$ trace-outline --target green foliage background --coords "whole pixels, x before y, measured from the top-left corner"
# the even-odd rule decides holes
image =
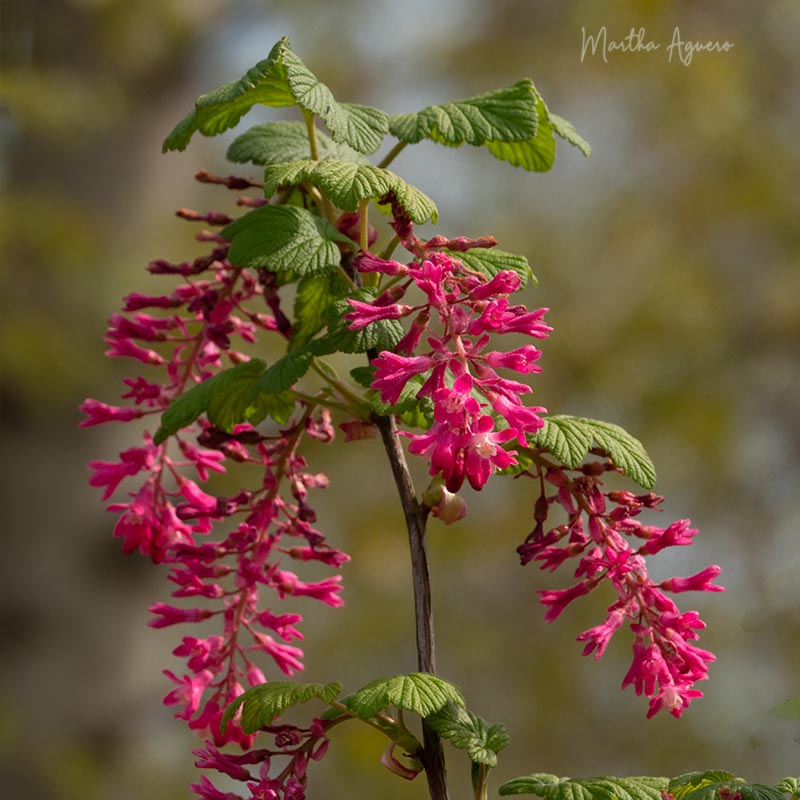
[[[456,526],[430,530],[440,666],[481,716],[505,723],[512,741],[500,758],[496,781],[531,772],[566,774],[672,774],[718,766],[766,783],[797,771],[797,717],[772,718],[766,710],[800,693],[800,542],[798,535],[800,281],[797,177],[800,173],[800,7],[791,0],[560,2],[453,0],[435,4],[357,0],[286,2],[215,0],[30,0],[0,4],[0,380],[4,544],[0,590],[0,780],[6,796],[48,800],[186,797],[193,741],[160,703],[175,632],[146,629],[147,606],[165,593],[163,576],[148,563],[122,555],[83,465],[130,445],[131,432],[119,426],[77,432],[77,405],[87,394],[113,402],[126,365],[102,359],[104,322],[126,290],[160,285],[142,270],[150,258],[184,259],[200,252],[188,226],[170,216],[176,207],[223,208],[231,197],[191,180],[195,170],[257,174],[223,162],[225,141],[198,139],[182,154],[160,155],[161,141],[199,93],[241,74],[283,35],[340,99],[382,106],[393,114],[479,93],[530,75],[552,108],[572,121],[594,147],[591,161],[562,145],[553,172],[532,176],[473,149],[449,150],[427,142],[405,152],[391,167],[438,203],[445,236],[495,234],[504,250],[527,254],[541,285],[527,288],[529,303],[550,306],[555,333],[547,344],[533,399],[553,412],[608,419],[642,439],[656,464],[670,519],[689,515],[702,532],[695,547],[653,561],[663,578],[720,562],[729,593],[692,600],[709,625],[702,642],[719,655],[702,699],[681,719],[645,719],[645,702],[617,688],[629,662],[629,644],[621,634],[599,664],[580,657],[575,635],[599,621],[606,598],[586,599],[548,628],[533,590],[567,582],[518,567],[513,550],[532,525],[529,488],[520,482],[492,482],[482,496],[469,495],[470,517]],[[347,606],[328,613],[309,607],[305,681],[342,681],[346,692],[379,676],[416,668],[406,545],[388,475],[375,468],[375,442],[315,453],[315,468],[331,470],[334,485],[317,502],[321,527],[355,559],[345,571]],[[383,744],[369,732],[342,732],[311,786],[316,796],[424,797],[424,781],[406,785],[376,764]],[[592,33],[604,24],[615,40],[640,27],[663,47],[655,53],[580,57],[581,27]],[[734,41],[730,54],[697,55],[690,66],[667,62],[665,49],[677,24],[684,39]],[[451,761],[456,795],[469,784]]]

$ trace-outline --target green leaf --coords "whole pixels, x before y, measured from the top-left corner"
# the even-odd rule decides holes
[[[449,702],[463,706],[464,701],[460,691],[457,687],[437,676],[426,673],[412,673],[410,674],[378,679],[370,683],[344,700],[349,710],[361,718],[371,718],[391,705],[411,711],[425,718],[440,710]]]
[[[788,777],[783,779],[776,784],[776,788],[781,792],[790,794],[793,797],[800,797],[800,778],[794,777]]]
[[[268,58],[251,67],[244,76],[198,98],[194,110],[179,123],[164,142],[163,150],[184,150],[195,130],[207,136],[216,135],[236,125],[242,116],[255,104],[277,107],[297,105],[303,110],[319,117],[329,129],[334,140],[348,145],[362,153],[373,153],[379,146],[388,128],[388,116],[377,108],[337,102],[326,85],[320,82],[291,49],[288,38],[284,37],[273,48]]]
[[[622,778],[606,777],[577,779],[561,778],[551,774],[537,773],[507,781],[499,789],[499,795],[533,794],[548,800],[660,800],[662,791],[667,789],[669,782],[667,778],[653,777],[636,777]]]
[[[553,113],[548,111],[548,116],[549,122],[554,132],[569,143],[579,149],[588,159],[591,155],[591,147],[587,141],[580,135],[569,121]]]
[[[348,286],[337,271],[327,275],[306,277],[298,281],[294,309],[294,319],[292,336],[289,350],[295,350],[307,343],[324,327],[329,307],[337,300],[347,294]]]
[[[403,142],[414,144],[426,138],[455,148],[465,143],[478,146],[495,141],[509,142],[529,140],[535,135],[537,123],[535,92],[532,81],[525,79],[503,89],[496,90],[463,100],[428,107],[419,112],[390,116],[389,131]]]
[[[491,725],[473,713],[458,705],[449,702],[443,709],[428,717],[428,724],[455,747],[466,751],[471,761],[493,768],[497,763],[497,754],[508,745],[509,738],[503,726],[499,724]]]
[[[795,793],[798,787],[797,779],[786,778],[775,786],[756,783],[750,784],[728,772],[722,771],[707,771],[687,773],[672,779],[669,785],[669,791],[676,800],[719,800],[727,795],[729,790],[737,793],[745,800],[784,800],[784,792]]]
[[[348,327],[349,321],[343,318],[345,314],[352,312],[353,308],[344,298],[329,307],[327,315],[328,334],[327,339],[335,350],[347,353],[362,353],[372,349],[380,351],[393,349],[404,335],[404,329],[399,320],[377,320],[357,330],[351,331]],[[364,302],[369,302],[375,299],[378,290],[366,288],[358,290],[351,295],[352,298]]]
[[[617,425],[592,419],[562,415],[545,417],[545,425],[528,439],[531,444],[549,451],[568,468],[578,468],[595,442],[628,477],[646,489],[652,489],[656,482],[656,472],[653,464],[640,441]]]
[[[436,223],[439,213],[434,202],[420,190],[409,184],[392,172],[372,165],[332,159],[317,161],[308,158],[267,166],[264,177],[264,192],[267,197],[273,195],[280,186],[291,186],[306,182],[319,187],[335,205],[344,210],[353,212],[358,209],[360,201],[368,199],[378,200],[391,191],[414,223],[420,224],[430,220]]]
[[[292,272],[298,276],[321,274],[336,269],[340,262],[340,252],[336,242],[351,242],[325,220],[302,208],[291,206],[279,206],[267,205],[253,210],[232,222],[222,230],[222,236],[231,241],[228,257],[231,263],[236,266],[264,268],[274,272]]]
[[[278,163],[308,158],[310,154],[310,146],[305,123],[288,121],[274,121],[252,127],[233,141],[227,150],[227,159],[235,163],[252,163],[266,166]],[[330,158],[361,163],[366,163],[365,157],[347,145],[335,142],[322,131],[316,131],[317,141],[320,158]]]
[[[520,277],[522,289],[531,278],[536,286],[537,281],[531,270],[530,266],[526,257],[509,253],[497,248],[474,248],[463,252],[444,250],[451,257],[462,262],[465,266],[490,278],[502,270],[511,270],[517,273]]]
[[[300,683],[285,681],[274,681],[252,687],[241,695],[226,708],[222,718],[221,729],[225,731],[227,724],[235,715],[240,706],[242,707],[241,725],[244,732],[250,734],[270,725],[290,707],[317,698],[329,704],[335,700],[341,691],[341,684],[334,682],[326,684],[316,683]]]
[[[335,350],[325,337],[310,342],[289,353],[271,365],[255,384],[251,402],[256,402],[257,395],[261,393],[271,395],[282,393],[292,388],[297,381],[308,371],[315,356],[329,353]]]
[[[189,425],[203,413],[207,413],[209,421],[226,431],[230,431],[234,424],[244,421],[259,422],[269,412],[253,404],[248,397],[258,378],[266,368],[266,363],[258,359],[251,359],[221,372],[198,384],[174,399],[162,415],[161,424],[154,437],[154,443],[160,444],[181,429]]]
[[[555,162],[556,148],[552,127],[549,121],[547,109],[541,97],[536,94],[536,104],[538,124],[536,130],[535,136],[529,139],[514,142],[494,141],[487,143],[489,151],[498,159],[507,161],[514,166],[518,166],[528,171],[546,172],[550,170]]]

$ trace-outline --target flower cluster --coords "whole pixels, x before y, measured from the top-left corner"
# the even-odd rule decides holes
[[[441,475],[449,492],[458,492],[466,479],[474,489],[481,489],[494,471],[516,464],[515,452],[502,446],[513,439],[527,446],[526,434],[541,428],[543,408],[525,406],[520,397],[532,390],[528,385],[499,375],[498,368],[524,374],[538,372],[540,351],[530,343],[509,351],[489,349],[495,334],[521,334],[542,340],[552,329],[542,321],[547,309],[528,311],[524,305],[512,305],[507,297],[520,288],[520,276],[512,270],[500,270],[492,278],[470,269],[443,249],[493,246],[494,240],[437,239],[415,245],[419,260],[406,264],[385,260],[362,250],[353,261],[360,273],[378,272],[393,278],[390,286],[372,302],[348,300],[354,311],[344,315],[353,331],[377,321],[414,316],[408,331],[393,351],[384,350],[371,361],[375,371],[372,386],[386,404],[396,404],[410,382],[418,398],[428,398],[434,407],[431,429],[419,434],[407,433],[410,451],[429,460],[431,475]],[[421,301],[412,305],[399,302],[413,286],[421,292]]]
[[[712,565],[692,576],[655,582],[648,576],[645,558],[671,546],[690,545],[697,532],[687,520],[679,520],[664,528],[643,524],[634,518],[646,509],[658,509],[664,498],[652,493],[635,495],[627,491],[602,491],[601,473],[615,468],[609,462],[588,462],[572,478],[563,467],[539,464],[535,477],[540,481],[541,493],[534,507],[535,527],[518,550],[523,565],[532,560],[541,562],[542,569],[553,571],[570,559],[577,559],[576,583],[568,589],[538,591],[541,601],[547,608],[545,620],[554,621],[574,599],[586,595],[606,580],[617,592],[617,598],[607,609],[606,621],[576,637],[586,643],[582,654],[600,658],[614,633],[628,621],[634,637],[633,660],[621,686],[633,685],[636,694],[650,697],[648,718],[664,708],[677,718],[701,692],[692,686],[707,677],[707,665],[714,660],[713,654],[692,644],[705,626],[696,611],[682,613],[668,595],[688,591],[723,591],[723,587],[712,583],[722,570]],[[561,506],[567,521],[545,530],[553,505]],[[546,483],[556,488],[553,494],[547,494]],[[642,541],[637,547],[628,542],[630,538]]]
[[[195,750],[197,768],[214,770],[232,779],[246,784],[247,795],[220,791],[210,779],[203,776],[200,782],[190,787],[200,800],[241,800],[245,797],[257,800],[305,800],[308,761],[320,761],[328,749],[329,741],[326,731],[337,722],[314,719],[308,729],[286,724],[268,726],[263,730],[274,737],[274,749],[262,748],[238,755],[221,752],[213,743],[207,742],[204,748]],[[281,772],[274,777],[269,777],[273,761],[282,758],[287,758],[288,762]],[[258,766],[258,771],[255,776],[249,767]]]
[[[219,724],[225,708],[249,685],[261,684],[266,679],[253,654],[265,654],[287,676],[302,668],[302,650],[290,643],[301,638],[299,614],[278,612],[277,605],[287,596],[308,597],[334,607],[342,605],[339,574],[312,583],[302,581],[286,562],[318,561],[337,570],[349,557],[331,546],[314,526],[315,514],[308,502],[308,490],[328,486],[327,476],[310,472],[297,447],[304,436],[330,442],[334,434],[329,414],[309,400],[297,402],[284,427],[265,431],[243,422],[226,433],[203,419],[158,445],[147,432],[141,445],[123,451],[117,461],[93,461],[91,481],[109,499],[125,479],[140,481],[126,500],[107,507],[119,515],[114,532],[126,552],[138,552],[168,566],[173,598],[191,598],[192,608],[158,602],[151,607],[153,628],[218,619],[220,628],[211,635],[185,636],[173,654],[186,659],[187,675],[164,672],[175,685],[164,700],[190,728],[211,737],[217,745],[235,741],[246,750],[253,742],[234,719],[223,733]],[[202,231],[197,238],[213,243],[212,253],[181,265],[156,260],[148,266],[153,274],[180,276],[182,283],[167,294],[150,296],[132,292],[124,300],[124,313],[112,315],[106,338],[109,356],[130,358],[161,371],[161,379],[150,375],[125,378],[127,405],[113,406],[91,399],[82,403],[86,427],[112,421],[128,421],[163,412],[175,397],[224,368],[249,359],[233,342],[253,343],[260,331],[288,337],[291,325],[281,310],[273,274],[234,267],[227,260],[227,243],[216,232]],[[241,470],[245,486],[232,492],[213,493],[207,483],[213,473],[224,473],[233,467]],[[213,212],[205,216],[182,209],[178,216],[215,225],[227,224],[229,217]],[[203,172],[201,180],[215,180]]]

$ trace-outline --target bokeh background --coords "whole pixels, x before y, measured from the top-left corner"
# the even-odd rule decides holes
[[[423,144],[404,153],[393,167],[439,202],[444,235],[494,233],[504,249],[527,254],[540,283],[526,302],[550,307],[555,332],[547,344],[534,399],[554,411],[606,418],[643,439],[658,466],[667,519],[690,516],[702,532],[695,546],[654,559],[655,575],[689,574],[711,562],[722,565],[727,594],[682,598],[709,622],[701,643],[718,654],[705,695],[681,718],[645,719],[646,701],[618,688],[629,662],[629,639],[622,633],[599,663],[581,657],[575,635],[600,621],[607,597],[583,599],[552,626],[544,625],[534,591],[568,581],[519,568],[514,550],[532,524],[529,486],[499,481],[469,498],[469,519],[430,531],[440,669],[463,688],[474,710],[506,725],[512,738],[495,781],[537,770],[567,774],[668,774],[718,766],[764,782],[799,772],[800,721],[770,716],[769,709],[800,693],[800,547],[798,536],[800,352],[800,145],[800,6],[793,0],[636,1],[424,0],[261,1],[253,0],[3,0],[0,4],[0,377],[3,515],[0,596],[0,781],[3,797],[31,800],[168,800],[188,797],[194,741],[160,704],[176,632],[149,630],[146,607],[167,594],[164,573],[142,560],[123,556],[84,465],[91,458],[112,458],[135,434],[118,426],[79,431],[76,406],[87,395],[115,402],[125,366],[102,358],[104,322],[127,290],[149,285],[144,265],[155,256],[179,261],[197,252],[190,227],[172,217],[175,207],[219,208],[221,190],[194,183],[198,168],[226,173],[223,141],[196,139],[184,154],[160,155],[160,142],[197,95],[242,74],[283,35],[339,98],[406,112],[532,77],[553,110],[571,120],[595,148],[590,161],[562,143],[551,174],[525,174],[478,151]],[[406,544],[391,485],[375,466],[376,442],[313,453],[314,465],[332,472],[333,486],[316,502],[322,527],[354,560],[345,570],[347,605],[339,611],[307,608],[307,678],[343,681],[351,690],[378,675],[415,669]],[[383,744],[368,731],[344,731],[311,778],[312,797],[423,798],[424,778],[407,785],[376,764]],[[603,24],[615,40],[642,26],[661,51],[580,58],[582,28],[595,33]],[[666,58],[675,25],[684,39],[733,41],[729,54],[697,54],[689,67]],[[466,767],[454,755],[450,765],[455,797],[467,795]],[[265,109],[248,117],[248,124],[277,117]]]

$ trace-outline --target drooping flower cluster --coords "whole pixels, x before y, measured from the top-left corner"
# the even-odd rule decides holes
[[[274,748],[259,748],[240,755],[221,752],[213,743],[207,742],[204,748],[192,751],[197,758],[196,766],[201,769],[214,770],[232,779],[246,784],[247,795],[220,791],[208,777],[203,776],[200,782],[191,786],[196,796],[202,800],[243,800],[248,797],[257,800],[304,800],[306,796],[306,774],[309,761],[320,761],[328,750],[329,741],[326,731],[337,722],[314,719],[308,729],[286,724],[268,726],[263,730],[274,737]],[[273,777],[269,777],[273,761],[284,758],[289,760],[281,772]],[[257,774],[253,774],[252,767],[257,767]]]
[[[284,426],[266,431],[243,422],[227,433],[203,420],[159,444],[146,432],[142,445],[125,450],[116,461],[93,461],[91,482],[109,499],[124,480],[139,480],[128,501],[113,502],[108,509],[119,514],[115,529],[125,552],[138,552],[168,566],[173,598],[191,598],[192,608],[157,601],[151,608],[153,628],[218,619],[221,627],[212,635],[185,636],[173,654],[186,659],[188,674],[164,673],[175,685],[164,699],[191,728],[213,738],[217,746],[233,740],[246,749],[252,740],[233,719],[223,734],[219,726],[224,708],[249,686],[266,680],[253,654],[266,654],[281,672],[290,675],[303,668],[301,649],[289,643],[303,636],[296,627],[302,616],[276,608],[286,596],[308,597],[334,607],[342,605],[339,575],[304,583],[286,563],[316,561],[338,569],[349,557],[326,543],[324,536],[313,527],[315,515],[307,500],[308,490],[328,486],[326,475],[310,473],[297,448],[304,435],[330,442],[334,434],[329,414],[309,400],[297,403]],[[203,230],[197,238],[214,244],[211,254],[178,265],[156,260],[148,267],[153,274],[176,275],[184,281],[168,294],[154,296],[132,293],[125,298],[124,313],[112,315],[107,334],[108,356],[130,358],[161,370],[162,377],[140,376],[125,379],[127,406],[113,406],[91,399],[82,403],[86,426],[159,414],[182,392],[229,366],[248,360],[247,354],[233,348],[233,341],[254,342],[260,330],[288,337],[291,325],[281,310],[274,274],[233,267],[227,260],[227,243],[217,234]],[[210,491],[206,484],[212,473],[223,473],[242,464],[244,488],[222,494]],[[183,209],[178,216],[215,225],[227,224],[229,217],[215,212],[203,216]],[[230,179],[217,181],[203,172],[199,179],[230,184]],[[235,190],[251,184],[235,178]]]
[[[410,451],[429,460],[431,476],[441,474],[449,492],[458,492],[466,479],[474,489],[481,489],[494,471],[516,464],[515,452],[502,446],[513,439],[526,446],[526,435],[541,428],[543,408],[525,406],[520,397],[532,390],[528,385],[499,375],[498,368],[524,374],[539,372],[540,350],[528,344],[509,351],[489,349],[494,335],[517,333],[540,339],[553,330],[542,321],[547,309],[528,311],[524,305],[511,305],[507,296],[521,288],[520,276],[512,270],[501,270],[489,279],[442,250],[493,246],[493,238],[448,240],[439,237],[413,246],[420,260],[407,264],[381,259],[368,252],[360,252],[353,264],[362,273],[376,272],[393,277],[393,284],[372,302],[348,301],[354,310],[345,316],[354,331],[378,320],[392,320],[415,315],[409,329],[393,351],[384,350],[370,362],[376,368],[372,385],[386,404],[396,404],[409,383],[419,385],[415,396],[432,401],[434,422],[425,433],[408,433]],[[399,302],[413,286],[422,292],[422,301],[413,305]]]
[[[608,462],[590,462],[571,477],[568,470],[558,466],[538,465],[536,475],[542,490],[534,508],[535,527],[518,550],[523,565],[533,560],[541,563],[541,568],[553,571],[571,559],[578,559],[574,574],[579,581],[567,589],[538,591],[541,601],[547,608],[545,620],[554,621],[572,601],[589,593],[605,581],[612,586],[618,597],[608,608],[605,622],[580,634],[577,639],[586,643],[582,654],[600,659],[614,633],[627,623],[634,635],[632,663],[621,686],[633,685],[635,694],[650,697],[648,718],[664,708],[678,718],[692,700],[703,695],[693,684],[708,677],[708,664],[716,659],[713,654],[694,645],[704,624],[696,611],[681,612],[668,595],[688,591],[724,591],[712,581],[722,572],[718,566],[710,566],[687,578],[672,578],[656,583],[649,577],[645,557],[672,546],[690,545],[697,532],[687,520],[679,520],[664,528],[644,524],[635,519],[644,509],[658,509],[664,498],[652,493],[637,495],[627,491],[602,491],[601,473],[615,468]],[[566,521],[546,530],[545,525],[555,504],[566,514]],[[552,494],[547,494],[546,483],[556,488]],[[642,541],[636,546],[630,539]]]

